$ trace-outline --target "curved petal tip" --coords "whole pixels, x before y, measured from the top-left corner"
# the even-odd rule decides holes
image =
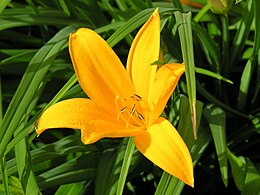
[[[168,173],[176,177],[181,180],[188,185],[192,187],[194,186],[193,166],[191,157],[188,149],[181,137],[176,130],[168,120],[161,118],[159,118],[157,122],[141,134],[135,137],[134,141],[135,141],[136,146],[140,152],[155,164],[161,168]]]

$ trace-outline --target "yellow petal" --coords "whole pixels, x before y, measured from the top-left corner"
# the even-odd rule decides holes
[[[130,78],[122,64],[117,56],[107,43],[96,33],[90,29],[82,28],[75,33],[70,35],[70,39],[69,46],[70,54],[74,68],[81,86],[85,92],[92,100],[105,109],[110,112],[114,112],[115,108],[114,104],[116,95],[118,95],[123,98],[128,97],[135,92],[134,87]]]
[[[192,160],[188,149],[181,137],[171,123],[165,119],[159,118],[157,122],[141,134],[135,137],[134,141],[135,141],[136,146],[140,152],[155,164],[161,168],[165,171],[181,180],[185,183],[191,186],[194,184]]]
[[[132,128],[130,129],[120,125],[120,124],[115,122],[99,119],[97,120],[93,120],[88,122],[86,129],[82,129],[81,132],[81,139],[84,144],[90,144],[95,142],[102,138],[114,138],[129,137],[138,135],[144,131],[143,129],[137,128]]]
[[[132,80],[134,84],[138,95],[142,96],[143,99],[147,100],[150,89],[157,69],[157,65],[150,65],[154,62],[157,61],[159,57],[160,45],[160,17],[157,8],[148,20],[142,27],[137,34],[132,44],[129,54],[127,64],[127,69]]]
[[[102,118],[104,120],[117,120],[113,117],[103,109],[97,106],[94,102],[89,99],[83,98],[76,98],[62,101],[55,104],[44,111],[40,117],[38,122],[37,131],[36,131],[38,135],[47,129],[56,128],[68,128],[81,129],[85,129],[89,120],[93,120]]]
[[[39,120],[37,130],[38,135],[47,129],[56,128],[69,128],[80,129],[81,131],[82,143],[89,144],[95,142],[104,137],[113,137],[111,138],[120,137],[124,137],[135,136],[141,133],[144,130],[137,128],[129,129],[121,125],[117,122],[117,118],[113,116],[95,104],[92,100],[84,98],[77,98],[61,101],[44,111]]]
[[[156,74],[155,79],[152,86],[151,92],[149,96],[148,103],[151,110],[152,110],[149,117],[149,124],[153,124],[158,118],[161,114],[164,109],[167,102],[174,90],[181,76],[184,72],[185,68],[183,64],[166,64],[159,68],[159,69]]]

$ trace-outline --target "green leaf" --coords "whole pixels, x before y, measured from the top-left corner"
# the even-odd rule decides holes
[[[195,40],[195,44],[197,41],[199,45],[196,47],[200,47],[211,66],[210,68],[213,69],[214,72],[219,70],[220,68],[220,61],[221,63],[220,53],[218,48],[215,42],[213,41],[208,32],[197,23],[196,22],[192,22],[192,26]]]
[[[19,142],[15,147],[16,155],[16,163],[19,177],[22,182],[22,184],[25,194],[38,194],[40,193],[33,170],[30,153],[28,139],[25,138]]]
[[[10,10],[4,10],[4,11],[0,16],[0,24],[1,22],[0,31],[16,27],[29,26],[42,24],[40,25],[44,25],[65,26],[69,25],[82,26],[82,25],[86,26],[85,22],[68,17],[62,12],[55,10],[49,9],[40,11],[36,14],[32,9],[28,8],[13,8]]]
[[[230,80],[218,74],[208,70],[202,68],[196,67],[195,68],[196,73],[202,74],[218,79],[224,81],[228,83],[232,84],[234,83]]]
[[[150,16],[154,9],[146,9],[135,15],[135,16],[130,19],[123,25],[118,29],[107,39],[107,43],[112,47],[115,45],[124,38],[131,32],[137,28],[145,22],[149,17]]]
[[[226,187],[228,183],[228,173],[227,154],[226,133],[226,115],[224,111],[219,107],[215,107],[212,105],[210,105],[205,108],[204,113],[205,117],[207,120],[209,124],[213,138],[218,158],[221,174],[222,179],[225,185]]]
[[[118,183],[116,194],[119,195],[123,194],[123,191],[127,175],[131,162],[131,161],[135,147],[134,140],[133,136],[128,139],[128,142],[125,153],[123,162],[120,173]]]
[[[41,174],[37,175],[37,179],[39,187],[43,188],[47,188],[69,183],[93,180],[96,174],[96,169],[98,161],[100,154],[94,153],[91,153],[76,157],[61,164],[60,165],[53,168],[50,168]]]
[[[55,193],[55,195],[65,195],[63,194],[69,195],[82,194],[82,193],[84,190],[84,188],[86,184],[86,182],[82,181],[84,182],[82,182],[67,184],[60,186],[58,190]]]
[[[260,173],[253,164],[247,157],[246,159],[247,169],[245,181],[244,187],[242,193],[242,195],[253,194],[260,194]]]
[[[0,168],[2,176],[1,180],[2,178],[2,184],[3,182],[2,186],[3,186],[2,188],[4,189],[1,190],[0,191],[2,191],[6,193],[8,195],[9,195],[9,189],[8,185],[9,187],[8,174],[6,164],[6,160],[5,156],[1,158],[0,166],[1,170]],[[1,189],[1,186],[0,188]]]
[[[253,20],[254,16],[254,6],[253,6],[255,1],[253,0],[247,0],[246,4],[243,10],[244,10],[239,22],[239,26],[235,35],[231,48],[232,53],[231,54],[229,65],[232,66],[236,63],[238,59],[240,59],[241,54],[243,49],[244,49],[245,43],[248,37]]]
[[[253,98],[251,102],[253,103],[257,101],[257,98],[260,91],[260,23],[255,19],[255,29],[254,48],[254,57],[256,60],[257,65],[256,69],[256,90],[254,90],[254,93]],[[255,1],[255,6],[254,10],[255,18],[259,18],[260,18],[260,12],[258,11],[260,8],[260,1]]]
[[[111,186],[112,185],[108,185],[112,183],[111,180],[112,175],[113,177],[114,172],[112,171],[115,164],[116,157],[116,153],[115,150],[107,150],[103,152],[99,160],[97,168],[95,183],[95,193],[96,195],[103,194],[109,194],[109,193]]]
[[[107,39],[107,43],[112,47],[114,46],[124,38],[130,33],[139,27],[144,23],[145,23],[152,13],[153,13],[154,9],[155,8],[151,8],[143,10],[134,16],[122,25]],[[177,10],[174,8],[160,8],[159,11],[160,15],[163,16],[171,15]]]
[[[12,0],[2,0],[0,3],[0,15],[5,8],[11,1]]]
[[[236,4],[241,2],[242,1],[244,0],[236,0],[235,2]]]
[[[252,58],[250,58],[247,63],[243,71],[240,81],[239,93],[238,98],[237,109],[243,112],[245,112],[247,100],[249,89],[250,82],[253,74],[254,64],[255,63]]]
[[[191,12],[187,13],[182,13],[178,11],[176,13],[175,11],[176,22],[178,26],[179,36],[180,36],[181,48],[183,57],[183,61],[185,66],[185,73],[187,84],[188,92],[191,114],[194,136],[196,140],[196,125],[196,87],[195,70],[194,57],[193,44],[191,18]]]
[[[16,63],[27,62],[31,59],[32,59],[33,55],[35,55],[36,51],[37,50],[31,50],[25,49],[27,50],[0,50],[0,52],[10,55],[12,56],[4,59],[5,60],[0,61],[0,66],[12,63]]]
[[[1,141],[0,148],[0,157],[4,152],[7,145],[10,141],[13,135],[13,134],[25,113],[41,83],[49,68],[56,56],[64,46],[67,42],[67,38],[70,32],[76,30],[72,27],[66,27],[59,32],[44,46],[39,50],[31,61],[21,81],[11,102],[8,107],[0,126],[1,127],[0,136]]]
[[[6,192],[4,189],[2,184],[0,184],[0,194],[4,194],[2,195],[8,194],[23,195],[25,194],[22,187],[21,183],[19,179],[13,176],[10,176],[8,179],[9,187],[8,185],[9,189],[9,192],[11,193]]]
[[[233,153],[228,150],[228,159],[230,163],[231,167],[232,174],[236,185],[238,189],[242,192],[243,195],[250,194],[259,194],[260,190],[260,173],[255,167],[249,159],[242,156],[238,157],[236,157]]]
[[[198,82],[197,83],[197,88],[200,93],[209,101],[219,106],[233,114],[240,116],[244,118],[248,118],[248,115],[247,115],[232,108],[228,105],[224,103],[211,94]]]

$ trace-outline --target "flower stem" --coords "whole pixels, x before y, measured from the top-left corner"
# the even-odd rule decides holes
[[[130,137],[128,141],[128,143],[126,149],[122,166],[119,178],[118,183],[116,194],[117,195],[122,195],[125,184],[126,179],[127,175],[130,165],[132,157],[135,147],[135,145],[133,141],[135,139],[132,137]]]

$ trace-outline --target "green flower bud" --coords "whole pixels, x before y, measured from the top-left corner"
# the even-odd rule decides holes
[[[216,14],[227,14],[232,5],[233,1],[234,0],[208,0],[208,4],[212,12]]]

